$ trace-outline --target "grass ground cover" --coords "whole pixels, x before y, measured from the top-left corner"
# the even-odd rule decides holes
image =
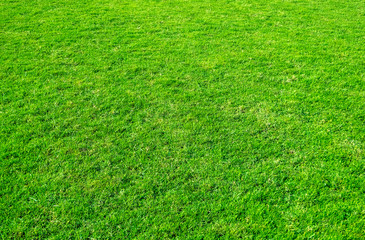
[[[256,238],[288,239],[301,238],[328,239],[364,239],[365,232],[365,2],[338,0],[168,0],[164,1],[140,0],[0,0],[0,234],[1,238],[47,238],[54,239],[77,238],[179,239]]]

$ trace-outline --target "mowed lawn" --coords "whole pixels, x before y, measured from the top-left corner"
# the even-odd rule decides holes
[[[0,238],[43,239],[220,239],[365,239],[365,0],[327,0],[110,0],[0,0]]]

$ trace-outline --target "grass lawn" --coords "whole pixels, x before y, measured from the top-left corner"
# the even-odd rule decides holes
[[[365,1],[357,0],[77,0],[0,0],[0,238],[45,239],[119,238],[124,239],[365,239]]]

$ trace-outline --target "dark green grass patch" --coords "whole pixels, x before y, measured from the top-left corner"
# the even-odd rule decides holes
[[[365,2],[337,0],[273,0],[199,0],[134,1],[116,0],[27,0],[0,0],[0,234],[1,238],[54,239],[80,238],[177,239],[231,239],[240,238],[275,239],[363,239],[365,235]]]

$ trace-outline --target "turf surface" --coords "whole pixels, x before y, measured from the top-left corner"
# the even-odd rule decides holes
[[[348,1],[342,0],[160,0],[0,0],[0,235],[3,239],[14,238],[65,239],[69,238],[188,239],[234,239],[238,238],[273,239],[365,239],[365,2],[361,0]]]

